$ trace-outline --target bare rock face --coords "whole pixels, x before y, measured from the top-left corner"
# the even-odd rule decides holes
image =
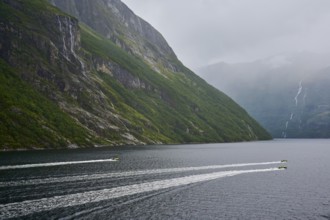
[[[76,17],[81,21],[91,27],[96,31],[114,42],[119,46],[128,52],[137,56],[145,60],[156,70],[161,73],[161,70],[157,67],[162,66],[173,72],[179,71],[179,67],[172,63],[177,60],[176,55],[161,34],[149,24],[137,16],[124,4],[119,0],[95,0],[91,1],[87,0],[52,0],[51,3],[66,12]],[[103,11],[99,11],[101,7]]]

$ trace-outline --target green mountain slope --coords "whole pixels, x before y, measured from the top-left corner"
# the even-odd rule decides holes
[[[3,148],[23,148],[26,146],[37,148],[48,147],[61,147],[65,146],[69,143],[73,143],[86,144],[93,139],[83,128],[70,117],[59,109],[56,105],[37,92],[29,85],[16,76],[13,69],[8,67],[6,63],[0,60],[0,78],[1,82],[0,87],[0,105],[1,109],[0,116],[0,140]]]
[[[210,86],[185,67],[174,56],[173,61],[165,59],[153,62],[129,51],[122,47],[93,30],[82,22],[79,26],[78,20],[62,12],[44,0],[25,1],[21,0],[9,0],[0,2],[0,24],[1,92],[0,109],[1,132],[0,149],[27,148],[47,148],[77,146],[172,143],[215,142],[266,139],[270,136],[241,108],[227,96]],[[134,41],[135,46],[140,44]]]

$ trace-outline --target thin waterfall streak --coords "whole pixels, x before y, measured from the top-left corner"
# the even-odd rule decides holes
[[[302,83],[302,81],[300,81],[299,84],[298,92],[297,93],[294,99],[295,99],[295,104],[297,108],[298,105],[298,98],[301,93],[303,88]]]
[[[62,38],[63,51],[62,52],[63,57],[67,60],[70,61],[70,60],[67,54],[67,50],[65,37],[65,33],[63,33],[63,30],[62,23],[59,16],[57,16],[57,19],[59,24],[59,28]]]

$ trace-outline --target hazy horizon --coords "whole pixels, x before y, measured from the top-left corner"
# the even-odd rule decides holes
[[[155,27],[166,39],[181,61],[190,68],[195,69],[202,66],[218,62],[247,62],[279,54],[307,51],[318,53],[325,53],[330,50],[330,31],[329,27],[330,21],[330,1],[324,0],[309,1],[305,0],[293,0],[289,1],[281,0],[276,1],[264,0],[239,1],[217,0],[198,0],[192,1],[184,0],[178,1],[170,0],[166,1],[154,0],[123,0],[135,13]]]

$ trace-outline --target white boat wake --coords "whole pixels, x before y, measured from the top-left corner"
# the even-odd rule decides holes
[[[81,181],[101,179],[108,178],[125,177],[129,176],[144,175],[156,174],[171,173],[194,171],[213,169],[218,169],[236,167],[256,166],[265,165],[270,165],[283,163],[280,161],[273,161],[275,162],[270,162],[248,163],[235,164],[219,165],[215,165],[195,167],[170,168],[164,169],[139,170],[135,171],[117,172],[112,173],[96,174],[87,175],[73,176],[59,177],[55,178],[33,179],[16,181],[0,182],[0,187],[14,186],[33,185],[40,184],[57,183],[77,181]],[[97,160],[101,163],[103,161]]]
[[[52,210],[57,208],[61,208],[81,205],[85,204],[98,202],[106,200],[118,198],[131,195],[165,189],[197,183],[242,174],[267,172],[280,171],[283,169],[275,168],[270,168],[268,169],[240,170],[216,172],[205,174],[193,175],[177,178],[168,179],[155,181],[112,188],[86,192],[66,195],[56,196],[55,197],[38,199],[0,205],[0,219],[10,218],[14,218],[44,211]]]
[[[46,163],[32,164],[16,165],[0,166],[0,170],[21,169],[26,168],[28,168],[44,167],[57,166],[67,165],[78,164],[97,163],[104,162],[114,162],[118,160],[114,159],[101,159],[99,160],[95,160],[77,161],[59,162]]]

